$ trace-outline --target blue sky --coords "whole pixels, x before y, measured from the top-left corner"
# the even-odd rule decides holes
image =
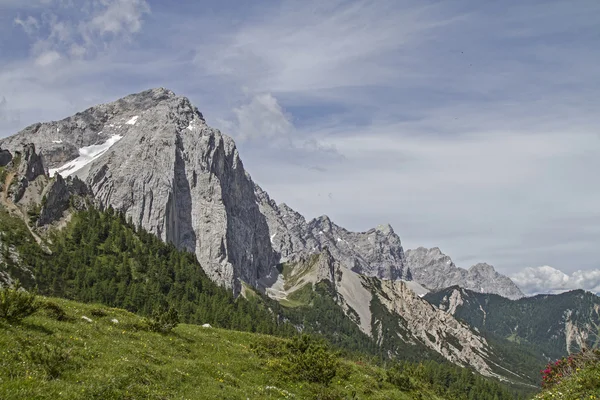
[[[142,0],[0,0],[0,136],[7,136],[34,122],[63,118],[85,108],[152,87],[164,86],[192,99],[211,125],[235,137],[248,172],[279,202],[285,202],[310,218],[324,214],[348,229],[363,231],[382,223],[391,222],[406,248],[438,246],[463,268],[484,260],[512,277],[529,293],[580,287],[600,292],[600,187],[597,173],[600,169],[600,1],[531,1],[527,2],[417,1],[194,1],[166,2]]]

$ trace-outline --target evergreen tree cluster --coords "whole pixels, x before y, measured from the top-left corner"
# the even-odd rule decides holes
[[[437,394],[448,400],[502,400],[525,399],[525,393],[512,392],[498,382],[485,378],[468,369],[428,360],[419,363],[409,362],[400,362],[395,364],[387,370],[388,381],[402,385],[407,385],[409,377],[421,382],[429,383]]]
[[[150,317],[156,309],[175,308],[182,322],[197,324],[208,323],[217,327],[270,334],[289,335],[295,332],[295,328],[278,320],[259,298],[235,298],[230,290],[219,286],[210,280],[192,253],[178,250],[171,244],[165,244],[154,235],[127,222],[123,214],[115,212],[111,207],[105,213],[93,208],[76,214],[67,228],[53,235],[52,255],[43,255],[32,262],[37,284],[41,294],[86,302],[98,302]]]

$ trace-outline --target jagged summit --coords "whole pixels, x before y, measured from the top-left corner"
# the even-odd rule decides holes
[[[497,294],[512,299],[518,299],[525,296],[511,279],[500,274],[490,264],[482,263],[474,265],[467,270],[457,267],[450,258],[437,247],[430,249],[420,247],[413,250],[406,250],[406,256],[407,264],[413,279],[430,290],[438,290],[457,285],[464,288],[479,292]]]
[[[381,232],[385,234],[393,234],[395,233],[391,225],[389,224],[383,224],[377,226],[376,230]]]

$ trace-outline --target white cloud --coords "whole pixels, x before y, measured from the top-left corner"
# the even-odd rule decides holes
[[[578,289],[582,289],[590,291],[594,293],[600,293],[600,269],[588,270],[584,271],[580,270],[573,272],[570,276],[557,269],[547,266],[541,266],[539,267],[529,267],[511,277],[511,279],[527,294],[550,293],[559,293],[570,290]]]
[[[42,53],[36,57],[35,62],[35,64],[41,67],[45,67],[51,65],[60,60],[61,56],[58,52],[51,50]]]
[[[37,19],[32,16],[29,16],[24,19],[22,19],[19,17],[15,18],[14,23],[22,27],[26,34],[30,35],[30,36],[37,32],[39,28],[39,24],[37,20]]]
[[[150,12],[150,8],[148,4],[145,0],[101,0],[100,2],[105,8],[91,19],[89,23],[89,28],[96,31],[101,34],[105,34],[109,33],[115,35],[126,33],[126,34],[139,32],[142,25],[142,19],[145,14]]]
[[[288,135],[292,129],[291,123],[278,102],[270,93],[255,95],[249,103],[234,109],[234,113],[236,120],[235,132],[231,132],[237,136],[240,140],[262,138],[284,137]]]
[[[32,38],[31,52],[38,65],[43,66],[50,65],[59,58],[69,58],[78,59],[85,56],[89,57],[118,44],[123,41],[128,42],[133,34],[139,32],[142,26],[144,15],[150,13],[150,8],[146,0],[95,0],[81,9],[78,14],[65,16],[66,11],[75,9],[71,3],[60,0],[48,0],[54,7],[52,11],[48,10],[41,13],[39,18],[29,15],[24,18],[18,17],[13,21],[27,34]]]

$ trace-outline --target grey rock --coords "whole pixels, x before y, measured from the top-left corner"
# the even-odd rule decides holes
[[[36,123],[24,129],[17,134],[0,140],[0,147],[9,150],[13,153],[29,143],[33,143],[38,150],[46,167],[50,169],[54,169],[79,156],[79,149],[85,147],[103,143],[113,136],[122,134],[131,126],[126,124],[129,119],[153,108],[157,103],[176,96],[172,92],[166,89],[160,88],[128,96],[114,102],[98,105],[59,121],[44,123]]]
[[[43,191],[43,197],[42,206],[37,224],[39,227],[44,226],[60,220],[72,204],[79,198],[84,202],[84,197],[92,195],[91,191],[86,184],[77,177],[69,177],[65,180],[62,176],[58,174]],[[75,208],[82,208],[81,205]],[[79,204],[73,204],[76,206]]]
[[[13,201],[16,203],[22,198],[30,182],[33,182],[37,177],[46,175],[45,168],[41,157],[36,152],[34,144],[28,143],[23,146],[21,152],[17,151],[17,154],[20,154],[20,160],[17,169],[18,182],[15,190],[13,194]]]
[[[4,167],[8,165],[12,160],[13,156],[12,156],[11,152],[5,149],[0,149],[0,167]]]
[[[518,299],[525,296],[514,282],[507,277],[499,273],[490,265],[484,263],[476,264],[467,270],[457,267],[448,256],[441,252],[438,247],[429,249],[420,247],[413,250],[406,250],[406,261],[413,280],[431,290],[439,290],[456,285],[476,292],[497,294],[510,299]]]
[[[407,271],[405,267],[404,253],[400,239],[389,225],[383,225],[365,232],[351,232],[335,224],[325,215],[307,222],[304,217],[285,204],[278,205],[257,185],[255,189],[261,212],[265,215],[273,248],[281,257],[281,261],[294,261],[307,254],[321,253],[326,247],[333,258],[346,268],[363,275],[395,280],[408,278]]]

